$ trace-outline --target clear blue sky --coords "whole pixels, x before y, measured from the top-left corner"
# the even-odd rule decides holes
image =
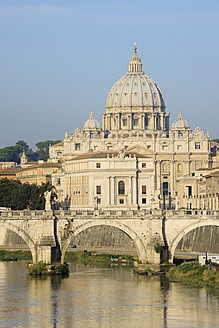
[[[133,51],[133,42],[137,41],[138,53],[142,60],[144,72],[157,82],[163,93],[167,106],[166,111],[171,112],[171,122],[176,119],[180,106],[192,129],[198,126],[205,131],[209,130],[212,138],[219,137],[219,21],[219,0],[213,0],[149,0],[83,0],[79,1],[69,0],[36,0],[0,0],[0,108],[1,112],[0,125],[0,147],[12,145],[19,139],[25,140],[32,148],[37,141],[63,139],[65,131],[72,133],[77,127],[82,128],[92,108],[97,119],[101,122],[101,113],[105,112],[106,98],[113,84],[126,73],[129,61]]]

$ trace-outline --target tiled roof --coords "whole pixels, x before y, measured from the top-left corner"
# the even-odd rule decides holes
[[[6,169],[1,172],[0,173],[1,176],[12,175],[17,175],[15,174],[23,169],[19,167],[14,167],[16,168],[10,168]]]
[[[21,171],[31,170],[37,168],[57,168],[61,167],[61,164],[57,163],[38,163],[33,165],[32,165],[25,168],[21,168]]]
[[[119,152],[117,151],[112,151],[106,152],[108,151],[102,151],[104,152],[100,152],[90,153],[82,154],[71,159],[67,160],[68,161],[73,161],[87,159],[100,159],[107,158],[111,156],[118,156]],[[130,156],[134,156],[134,155],[138,158],[150,158],[149,156],[143,155],[136,152],[125,152],[125,156],[132,155]]]

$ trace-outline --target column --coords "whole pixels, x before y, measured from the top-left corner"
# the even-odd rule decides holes
[[[160,119],[161,121],[160,120],[161,129],[164,130],[164,113],[161,113],[160,115]]]
[[[212,210],[213,210],[217,209],[215,207],[215,194],[212,194],[213,198],[212,196],[212,202],[213,202],[212,206]]]
[[[132,205],[133,202],[132,191],[133,193],[132,188],[132,177],[130,177],[129,180],[129,187],[128,200],[128,204],[126,205]]]
[[[108,199],[108,204],[105,205],[111,205],[111,192],[110,181],[110,177],[107,177],[107,190],[108,196],[107,194],[106,199]]]
[[[132,131],[132,114],[130,114],[128,115],[129,119],[129,126],[128,126],[130,131],[131,129]]]
[[[219,207],[218,204],[219,206],[218,202],[219,204],[218,200],[219,194],[216,194],[216,210],[219,210]]]
[[[157,127],[156,126],[156,116],[157,115],[153,114],[153,128],[155,131]]]
[[[144,117],[142,113],[141,115],[141,128],[143,131],[144,127],[144,118],[143,120]]]
[[[171,178],[171,192],[174,192],[175,187],[175,183],[174,170],[174,162],[172,159],[170,164],[171,168],[170,166]]]
[[[106,114],[102,114],[102,129],[105,130],[105,122]]]
[[[133,197],[133,205],[136,205],[137,204],[136,200],[137,202],[136,195],[136,177],[132,177],[132,183]]]
[[[158,161],[156,163],[157,170],[156,174],[157,178],[157,189],[160,194],[161,192],[161,184],[160,186],[161,178],[161,163],[162,162]]]
[[[116,196],[116,184],[115,177],[112,177],[111,180],[111,187],[112,185],[111,190],[111,204],[114,205],[116,204],[115,200]]]

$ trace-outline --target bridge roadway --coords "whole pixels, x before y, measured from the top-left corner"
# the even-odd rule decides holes
[[[214,225],[219,226],[219,211],[191,210],[187,211],[181,210],[176,211],[170,210],[163,211],[161,210],[125,210],[92,210],[88,211],[81,210],[59,211],[25,211],[14,211],[0,212],[0,227],[13,231],[23,238],[32,253],[33,263],[43,261],[46,263],[63,262],[66,251],[71,241],[75,236],[89,228],[102,225],[118,228],[129,236],[135,244],[139,259],[144,263],[146,262],[155,264],[159,264],[161,260],[168,260],[173,261],[173,256],[178,243],[182,237],[192,230],[199,227],[209,225]],[[161,248],[161,254],[157,251]]]

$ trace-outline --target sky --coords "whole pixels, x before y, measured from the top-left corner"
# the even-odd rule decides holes
[[[143,71],[157,83],[163,94],[166,105],[166,111],[171,114],[171,123],[176,119],[180,109],[193,130],[198,125],[205,133],[209,129],[211,138],[219,138],[219,10],[219,0],[149,0],[53,0],[0,0],[0,142],[0,148],[14,144],[19,140],[25,140],[33,149],[38,141],[64,139],[65,132],[72,133],[77,127],[82,129],[84,122],[89,118],[90,110],[94,111],[95,118],[101,123],[101,114],[105,112],[107,96],[114,83],[127,72],[129,60],[133,53],[133,42],[137,43],[138,53],[143,65]]]

